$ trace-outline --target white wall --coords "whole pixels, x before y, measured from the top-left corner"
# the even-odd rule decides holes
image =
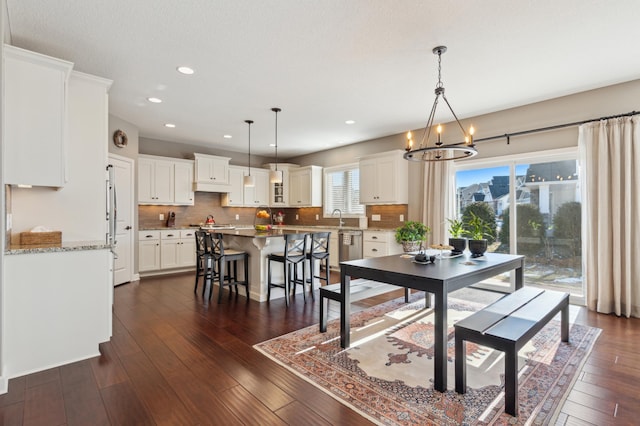
[[[28,189],[12,188],[12,242],[19,243],[19,232],[27,231],[35,226],[42,225],[54,230],[62,231],[63,241],[99,241],[105,239],[107,223],[105,218],[106,204],[105,188],[107,157],[107,116],[108,104],[104,86],[97,85],[96,82],[110,83],[106,80],[98,79],[73,71],[70,78],[68,97],[69,137],[67,151],[68,157],[69,179],[66,185],[59,190],[48,188],[32,188]]]
[[[476,129],[476,139],[531,129],[578,121],[640,110],[640,79],[629,82],[615,85],[475,117],[462,119],[463,125],[473,124]],[[512,138],[508,146],[505,139],[477,144],[479,154],[476,158],[487,158],[541,151],[552,149],[577,146],[578,127],[570,127],[565,129]],[[405,144],[405,133],[363,142],[309,155],[286,159],[285,161],[305,165],[314,164],[326,167],[353,162],[361,155],[404,148]],[[423,189],[421,174],[422,163],[411,162],[409,169],[409,194],[420,194]],[[420,197],[410,197],[408,212],[408,220],[419,220],[420,212]],[[445,132],[443,143],[460,142],[457,132]],[[445,123],[445,129],[454,127]],[[455,99],[451,101],[455,111]],[[418,132],[422,129],[406,129]]]

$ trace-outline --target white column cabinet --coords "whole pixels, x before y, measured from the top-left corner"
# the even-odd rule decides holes
[[[363,157],[360,161],[359,165],[360,175],[360,202],[363,204],[408,204],[408,162],[403,157],[403,151],[398,150]]]
[[[289,199],[291,207],[322,207],[322,167],[316,166],[307,166],[289,170]]]
[[[67,181],[66,149],[67,143],[67,89],[69,76],[73,66],[71,63],[14,47],[9,45],[4,45],[4,109],[4,148],[3,163],[4,183],[9,184],[21,184],[39,186],[62,187]]]

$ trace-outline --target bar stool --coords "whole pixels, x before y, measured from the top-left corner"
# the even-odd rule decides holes
[[[247,252],[224,247],[223,237],[223,233],[209,233],[205,239],[205,244],[213,259],[210,266],[214,269],[211,274],[212,278],[211,285],[218,277],[219,288],[218,303],[221,302],[223,286],[234,286],[237,296],[238,292],[238,285],[245,286],[247,300],[249,299],[248,256]],[[237,260],[242,260],[244,264],[244,281],[238,281]],[[211,298],[213,287],[208,297]],[[233,268],[231,268],[231,262],[233,262]]]
[[[303,296],[306,303],[306,295],[304,289],[304,284],[306,273],[306,265],[305,263],[307,251],[307,234],[299,233],[301,234],[284,234],[285,246],[283,253],[274,253],[267,255],[268,269],[268,274],[267,281],[268,289],[267,300],[269,301],[272,286],[285,289],[285,301],[287,308],[289,305],[289,298],[291,290],[291,284],[293,284],[293,291],[295,294],[296,285],[300,283],[303,287]],[[284,282],[280,284],[272,282],[272,267],[271,262],[279,262],[283,264],[284,278]],[[302,263],[302,278],[298,274],[298,266]]]
[[[196,272],[194,292],[195,294],[197,291],[199,277],[203,276],[203,295],[206,288],[205,282],[206,278],[205,276],[208,270],[208,264],[212,256],[207,251],[205,240],[207,232],[199,230],[195,231],[196,249]]]
[[[313,300],[315,300],[314,291],[313,287],[315,278],[325,282],[324,285],[329,285],[329,275],[330,271],[329,266],[329,244],[331,232],[319,232],[310,234],[310,247],[306,257],[309,261],[310,265],[310,278],[305,281],[310,282],[310,292]],[[314,269],[316,260],[319,260],[320,268],[324,264],[325,273],[323,277],[321,274],[321,270],[318,271],[318,275],[315,275]]]

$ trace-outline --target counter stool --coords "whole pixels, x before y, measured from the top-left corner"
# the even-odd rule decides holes
[[[313,300],[315,300],[314,291],[313,287],[315,278],[324,281],[324,285],[328,285],[330,272],[329,265],[329,250],[330,232],[319,232],[310,234],[310,247],[306,257],[309,261],[310,265],[310,278],[305,281],[310,282],[310,292]],[[320,260],[320,269],[324,261],[324,277],[321,273],[321,270],[318,271],[318,275],[315,275],[315,260]]]
[[[306,273],[306,266],[305,262],[307,253],[307,234],[299,233],[301,234],[284,234],[285,245],[283,253],[274,253],[267,255],[268,269],[268,274],[267,281],[268,289],[267,300],[269,301],[272,286],[285,289],[285,301],[287,308],[289,305],[289,300],[291,289],[291,284],[293,284],[293,292],[295,293],[296,284],[302,284],[303,288],[303,296],[306,303],[306,295],[304,289],[304,284]],[[272,262],[279,262],[283,264],[284,278],[284,282],[280,284],[272,282]],[[302,278],[298,274],[298,266],[302,263]]]
[[[212,286],[217,276],[219,286],[218,303],[221,302],[223,286],[234,286],[237,296],[238,292],[238,285],[245,286],[247,301],[249,297],[248,260],[248,252],[225,248],[222,233],[209,233],[205,239],[205,243],[208,252],[210,252],[213,260],[211,265],[214,270],[212,273]],[[238,281],[237,260],[242,260],[244,264],[244,281]],[[213,287],[208,297],[211,298]],[[233,268],[231,268],[231,262],[233,262]]]
[[[205,240],[207,232],[199,230],[195,231],[196,249],[196,275],[195,280],[194,293],[197,293],[198,282],[200,277],[203,277],[203,296],[206,289],[206,276],[207,272],[215,273],[215,270],[208,271],[208,265],[211,260],[211,254],[207,250]]]

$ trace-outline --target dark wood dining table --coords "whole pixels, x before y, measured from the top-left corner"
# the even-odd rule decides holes
[[[459,257],[438,259],[433,263],[421,264],[414,262],[412,257],[396,255],[340,262],[341,272],[341,292],[343,299],[340,316],[341,348],[350,347],[350,294],[349,290],[351,277],[368,279],[427,292],[434,295],[434,352],[434,389],[443,392],[447,390],[447,317],[448,293],[471,285],[505,272],[515,270],[515,289],[522,288],[523,280],[524,256],[493,253],[488,253],[480,259],[475,259],[466,254]]]

